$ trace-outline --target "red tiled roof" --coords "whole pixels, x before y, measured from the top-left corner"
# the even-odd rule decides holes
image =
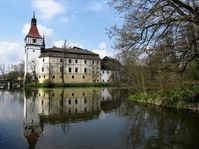
[[[42,38],[39,33],[36,25],[32,24],[31,25],[29,32],[26,37],[40,38]]]

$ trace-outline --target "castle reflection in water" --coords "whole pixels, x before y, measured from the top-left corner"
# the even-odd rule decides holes
[[[42,133],[46,123],[52,124],[68,123],[72,123],[80,121],[84,121],[93,119],[98,118],[101,111],[112,110],[110,109],[115,108],[121,104],[117,101],[120,99],[120,90],[115,90],[107,88],[70,88],[68,89],[54,89],[48,90],[44,89],[32,90],[25,90],[24,93],[24,134],[30,146],[34,146]]]

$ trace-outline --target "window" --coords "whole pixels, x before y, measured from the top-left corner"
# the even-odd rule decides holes
[[[53,79],[55,79],[55,76],[53,74]]]
[[[34,63],[34,60],[32,60],[32,63]]]
[[[74,93],[72,93],[72,96],[74,96]]]
[[[42,72],[44,72],[44,67],[42,67]]]
[[[104,71],[101,72],[104,74]]]
[[[75,60],[75,63],[78,63],[78,60]]]
[[[39,77],[40,78],[41,78],[40,74]]]
[[[84,99],[84,103],[86,104],[87,103],[87,99]]]
[[[75,100],[75,104],[78,104],[78,100],[76,98]]]
[[[78,72],[78,68],[75,68],[75,72],[77,73]]]
[[[72,68],[70,66],[69,68],[69,72],[72,72]]]
[[[104,83],[104,80],[103,81]]]
[[[71,100],[70,101],[69,99],[68,104],[71,104]]]
[[[87,73],[87,68],[84,68],[84,73]]]
[[[107,71],[107,74],[109,74],[109,71]]]
[[[94,64],[94,61],[92,61],[92,64]]]
[[[72,76],[72,79],[74,79],[74,76]]]
[[[85,59],[84,63],[86,64],[87,62]]]
[[[42,77],[45,78],[45,75]]]
[[[83,79],[85,79],[85,76],[83,76]]]
[[[87,108],[84,108],[84,112],[88,111],[87,110]]]
[[[97,60],[97,65],[99,63]]]
[[[32,51],[35,52],[35,50]]]
[[[62,62],[62,59],[60,59],[60,62]]]
[[[43,57],[43,62],[45,62],[45,59]]]
[[[70,58],[69,61],[70,64],[72,62]]]
[[[33,39],[33,43],[36,43],[36,39]]]
[[[84,91],[83,93],[83,97],[85,95]]]

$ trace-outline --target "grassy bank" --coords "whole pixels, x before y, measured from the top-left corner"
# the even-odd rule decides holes
[[[143,94],[139,93],[131,96],[130,95],[129,100],[138,102],[143,103],[153,104],[165,107],[175,108],[177,109],[188,110],[199,111],[199,82],[195,83],[184,83],[174,88],[163,90],[165,91],[151,92],[147,94]]]
[[[64,86],[61,85],[63,84],[59,84],[43,83],[29,83],[31,84],[26,84],[25,87],[38,88],[49,88],[64,87],[110,87],[114,85],[110,83],[78,83],[64,84]]]

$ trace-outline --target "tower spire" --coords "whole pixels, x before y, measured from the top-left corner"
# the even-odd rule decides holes
[[[37,21],[35,17],[35,12],[33,10],[33,16],[31,21],[31,25],[37,25]]]
[[[42,50],[45,50],[45,37],[43,33],[43,38],[42,42],[41,51],[42,53]]]
[[[35,11],[33,11],[33,18],[35,18]]]
[[[37,21],[35,16],[35,12],[33,10],[33,16],[31,20],[31,26],[29,31],[27,35],[29,37],[35,38],[39,38],[42,39],[42,37],[41,37],[37,28]]]

